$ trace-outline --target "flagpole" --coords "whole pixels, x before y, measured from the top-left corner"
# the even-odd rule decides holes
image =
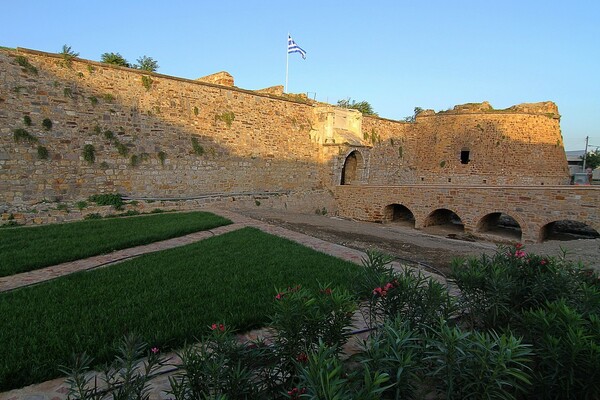
[[[288,74],[289,60],[289,56],[288,45],[286,45],[286,73],[285,84],[284,93],[287,93],[288,81]],[[288,42],[289,40],[289,32],[288,34]]]

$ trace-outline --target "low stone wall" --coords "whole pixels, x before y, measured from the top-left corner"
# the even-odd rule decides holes
[[[541,240],[545,226],[558,220],[570,220],[585,223],[600,233],[600,188],[579,186],[529,187],[484,187],[427,185],[408,185],[404,186],[339,186],[334,189],[335,198],[339,208],[339,215],[365,221],[386,222],[385,207],[395,204],[407,207],[415,216],[415,228],[420,229],[427,225],[427,219],[435,210],[446,209],[455,213],[462,221],[466,232],[477,233],[483,218],[492,213],[504,213],[515,219],[521,227],[523,242],[537,242]]]
[[[10,225],[35,225],[76,221],[84,219],[92,214],[98,214],[103,217],[124,214],[128,212],[150,213],[160,211],[190,211],[212,206],[224,208],[234,208],[263,207],[275,209],[284,209],[296,212],[311,213],[327,211],[328,214],[335,214],[337,210],[331,193],[327,191],[306,191],[304,192],[286,192],[218,193],[204,195],[196,198],[178,199],[152,199],[139,197],[127,198],[122,209],[117,210],[110,206],[99,206],[92,202],[85,200],[61,202],[53,202],[47,201],[15,207],[0,209],[0,227]]]

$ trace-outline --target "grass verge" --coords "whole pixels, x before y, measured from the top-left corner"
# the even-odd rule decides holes
[[[273,311],[275,289],[298,284],[311,288],[318,288],[318,282],[350,289],[361,267],[312,250],[290,241],[267,234],[253,228],[246,228],[189,245],[147,255],[103,269],[79,273],[35,286],[0,294],[0,390],[6,390],[59,376],[58,365],[69,365],[71,354],[85,351],[100,363],[112,360],[115,345],[126,333],[135,332],[151,344],[164,350],[177,348],[207,332],[209,324],[218,322],[242,331],[262,326]]]
[[[232,223],[228,219],[206,212],[188,212],[186,213],[174,213],[105,220],[93,220],[33,227],[23,227],[0,230],[0,277],[28,271],[126,248],[150,243],[213,228]]]

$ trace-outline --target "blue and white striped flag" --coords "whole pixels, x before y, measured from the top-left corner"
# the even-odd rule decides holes
[[[306,52],[296,44],[289,34],[288,36],[288,54],[298,52],[296,53],[300,53],[303,59],[306,59]]]

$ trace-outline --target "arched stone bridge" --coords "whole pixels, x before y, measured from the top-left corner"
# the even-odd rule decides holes
[[[543,241],[549,229],[554,222],[564,220],[582,222],[600,233],[600,187],[588,186],[538,186],[534,187],[512,186],[495,187],[485,186],[416,185],[389,186],[342,185],[335,187],[334,192],[340,216],[366,221],[379,222],[388,222],[394,219],[395,214],[404,214],[413,217],[416,230],[448,221],[452,213],[456,214],[464,226],[464,231],[476,235],[484,235],[489,226],[502,214],[510,216],[521,226],[521,242],[532,243]]]

